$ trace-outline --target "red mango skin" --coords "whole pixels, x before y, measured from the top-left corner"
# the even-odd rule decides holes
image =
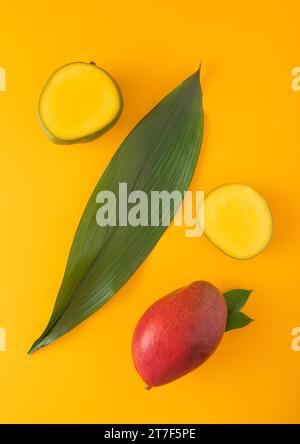
[[[148,308],[138,323],[133,336],[132,347],[133,360],[137,371],[146,384],[148,389],[152,387],[159,386],[172,382],[195,369],[203,363],[213,354],[220,342],[225,331],[227,319],[227,306],[222,293],[210,283],[203,281],[198,281],[177,290],[162,298]]]

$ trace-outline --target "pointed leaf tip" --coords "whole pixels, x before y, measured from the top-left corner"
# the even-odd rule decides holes
[[[230,330],[243,328],[247,326],[254,321],[254,320],[242,312],[238,312],[231,315],[229,315],[225,331],[230,331]]]
[[[200,78],[201,71],[202,65],[202,61],[200,61],[198,68],[194,73],[193,76]]]
[[[252,290],[239,289],[233,289],[235,290],[231,290],[224,293],[224,297],[227,304],[228,311],[229,315],[237,312],[245,305],[249,298],[252,292]]]
[[[194,73],[193,76],[199,79],[200,78],[202,63],[201,61],[198,68]]]
[[[42,343],[41,343],[37,341],[35,341],[35,342],[28,351],[27,354],[30,356],[31,355],[38,350],[43,347]]]
[[[245,327],[251,323],[254,320],[250,318],[245,314],[240,312],[241,308],[245,305],[252,291],[253,290],[238,289],[234,289],[236,290],[231,290],[224,293],[224,297],[227,305],[228,315],[226,330],[227,331],[231,330]]]

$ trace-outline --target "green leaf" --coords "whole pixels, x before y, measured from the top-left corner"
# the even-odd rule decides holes
[[[226,328],[226,331],[231,331],[229,330],[236,329],[246,327],[247,325],[253,321],[254,320],[248,317],[248,316],[241,312],[235,312],[237,313],[229,314],[228,316]]]
[[[132,131],[115,154],[93,192],[81,219],[71,249],[64,276],[50,320],[45,330],[30,349],[29,353],[49,344],[75,327],[91,315],[110,299],[129,279],[147,257],[165,231],[166,226],[108,226],[100,228],[96,223],[96,213],[100,206],[96,202],[96,196],[100,191],[109,190],[118,195],[119,183],[128,183],[128,193],[134,190],[143,190],[149,197],[151,190],[171,192],[177,190],[184,192],[188,187],[194,172],[198,159],[203,132],[203,116],[199,78],[199,70],[188,78],[160,102]],[[152,214],[158,214],[161,221],[164,216],[159,206],[151,209]],[[124,212],[124,206],[121,201],[120,218]],[[177,208],[170,210],[172,219]]]
[[[249,297],[253,290],[238,289],[234,289],[236,290],[231,290],[224,293],[224,297],[227,304],[228,314],[226,330],[227,331],[234,329],[242,328],[248,325],[253,320],[243,313],[239,311],[246,303]]]
[[[233,314],[239,311],[246,303],[252,291],[253,290],[236,289],[235,290],[231,290],[224,293],[224,297],[226,301],[228,310],[228,314]]]

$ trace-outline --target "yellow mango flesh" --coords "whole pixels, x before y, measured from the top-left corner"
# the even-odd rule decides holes
[[[228,184],[219,187],[209,193],[204,202],[204,233],[211,242],[226,254],[238,259],[249,259],[255,256],[265,249],[269,242],[272,234],[272,217],[268,206],[265,200],[258,192],[248,185],[240,184]]]
[[[0,67],[0,91],[6,91],[6,72],[4,68]]]
[[[122,104],[120,92],[117,86],[113,80],[105,71],[93,64],[89,64],[79,62],[66,65],[56,71],[51,77],[44,88],[41,95],[39,103],[39,116],[42,124],[51,137],[59,143],[71,143],[76,140],[97,136],[117,118],[121,110]]]

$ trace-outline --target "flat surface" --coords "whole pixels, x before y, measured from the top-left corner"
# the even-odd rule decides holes
[[[0,354],[1,397],[0,422],[299,422],[299,383],[300,353],[293,352],[291,330],[300,324],[300,283],[299,278],[300,218],[299,145],[300,93],[291,90],[291,69],[299,64],[299,2],[263,1],[254,0],[246,5],[236,1],[190,1],[116,2],[49,0],[41,2],[18,0],[1,4],[0,65],[7,70],[7,92],[0,92],[1,201],[0,240],[1,244],[0,325],[7,330],[7,351]],[[47,323],[59,287],[71,242],[84,206],[100,175],[123,139],[144,114],[181,81],[196,70],[201,59],[204,63],[201,76],[205,114],[205,133],[201,156],[191,188],[207,191],[225,182],[244,182],[252,185],[265,196],[273,214],[275,226],[272,242],[264,253],[250,261],[238,261],[225,256],[204,238],[185,238],[183,228],[171,227],[136,274],[111,302],[78,328],[51,346],[30,357],[25,353]],[[222,290],[240,287],[255,289],[244,311],[256,320],[247,329],[227,333],[214,356],[201,368],[175,383],[147,392],[133,367],[130,348],[134,326],[147,306],[170,291],[199,279],[209,280]],[[53,145],[40,130],[36,116],[36,104],[41,88],[51,72],[63,64],[79,60],[96,62],[110,73],[120,85],[124,96],[124,112],[115,127],[96,142],[81,146],[63,147]]]

